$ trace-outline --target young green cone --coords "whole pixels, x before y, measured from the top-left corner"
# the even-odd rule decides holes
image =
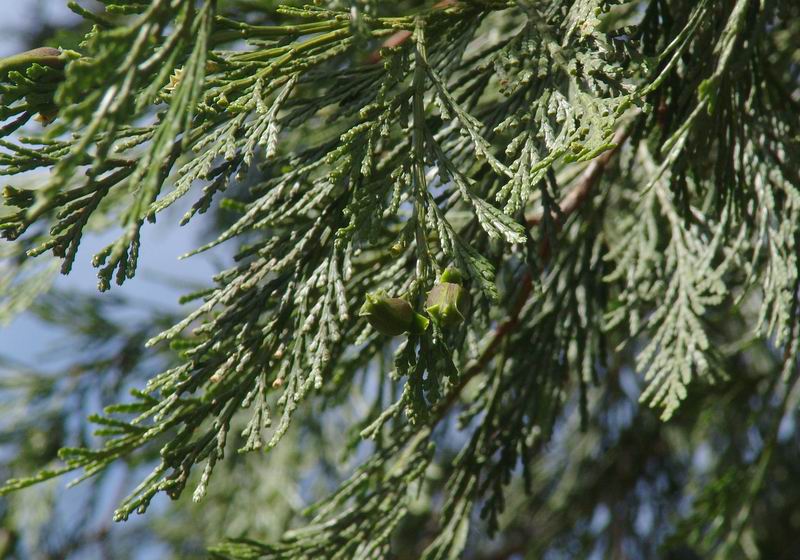
[[[454,326],[464,321],[462,311],[464,305],[465,293],[461,283],[461,273],[455,269],[445,269],[439,281],[428,294],[425,307],[428,314],[442,327]]]
[[[396,336],[408,332],[418,334],[423,332],[428,326],[430,320],[415,312],[408,301],[402,298],[389,297],[382,291],[367,294],[366,299],[359,312],[359,316],[363,316],[380,333],[391,336]]]

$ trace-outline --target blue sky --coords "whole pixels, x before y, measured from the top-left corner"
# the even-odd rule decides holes
[[[188,226],[178,227],[179,219],[194,200],[191,193],[182,203],[160,214],[158,224],[146,224],[143,231],[142,246],[137,276],[120,287],[113,285],[111,291],[129,297],[135,305],[150,304],[162,309],[178,309],[178,296],[188,291],[185,286],[208,286],[212,275],[231,263],[230,259],[218,256],[227,254],[226,248],[219,248],[214,252],[184,260],[177,259],[202,243],[204,216],[197,216]],[[67,9],[65,0],[0,0],[0,58],[27,48],[24,36],[43,24],[60,25],[78,18]],[[64,337],[65,332],[55,330],[40,322],[30,314],[21,314],[9,325],[0,327],[0,355],[27,365],[43,366],[52,354],[50,350]],[[85,237],[70,275],[57,277],[56,287],[87,292],[96,290],[96,271],[90,264],[92,254],[119,236],[119,230],[112,229],[102,235]],[[0,183],[15,182],[13,178],[0,177]]]

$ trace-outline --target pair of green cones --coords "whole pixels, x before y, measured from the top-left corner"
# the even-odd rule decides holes
[[[420,334],[426,330],[430,322],[428,318],[414,311],[410,303],[404,298],[390,297],[383,291],[366,294],[366,299],[358,314],[363,317],[380,333],[391,336],[396,336],[405,333]],[[442,328],[454,326],[464,321],[462,311],[465,297],[461,274],[457,269],[449,268],[442,273],[440,280],[428,293],[425,305],[425,312]]]

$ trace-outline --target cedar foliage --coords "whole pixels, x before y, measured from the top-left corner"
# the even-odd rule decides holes
[[[95,479],[119,463],[142,462],[149,470],[113,513],[119,522],[145,510],[159,493],[178,500],[187,489],[200,508],[214,509],[216,479],[250,473],[286,445],[285,468],[328,461],[325,445],[345,452],[333,460],[352,467],[302,515],[282,515],[282,535],[264,540],[253,523],[240,524],[225,542],[207,544],[221,558],[448,558],[608,554],[773,558],[798,545],[780,539],[800,525],[789,513],[800,497],[787,478],[800,466],[793,427],[798,395],[798,237],[800,233],[800,4],[786,0],[464,0],[436,3],[335,0],[309,5],[252,0],[102,0],[102,14],[69,4],[92,25],[75,50],[38,50],[2,60],[0,171],[7,176],[47,169],[42,183],[4,188],[2,318],[31,306],[59,322],[82,316],[85,337],[118,337],[128,362],[96,359],[81,370],[88,380],[112,377],[95,436],[63,447],[43,470],[9,480],[0,492],[11,493],[73,471]],[[154,316],[140,325],[114,325],[93,302],[65,309],[47,296],[55,262],[68,275],[84,233],[116,229],[119,237],[92,257],[101,293],[135,276],[143,227],[184,198],[192,203],[178,225],[220,214],[216,238],[187,255],[233,246],[235,263],[185,298],[185,317]],[[463,323],[431,322],[426,330],[385,337],[358,313],[368,293],[403,298],[419,313],[447,267],[461,271],[466,299]],[[60,386],[43,380],[37,394],[57,398]],[[123,397],[129,378],[112,378],[135,370],[138,386]],[[252,506],[256,516],[278,505],[266,501]],[[697,468],[697,456],[710,451],[712,464]],[[341,434],[325,432],[328,423],[347,426]],[[649,528],[635,529],[641,515],[650,516]]]

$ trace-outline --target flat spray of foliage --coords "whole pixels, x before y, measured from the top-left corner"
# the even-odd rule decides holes
[[[699,399],[727,396],[748,367],[769,383],[750,382],[778,420],[796,405],[800,212],[799,4],[786,0],[457,0],[432,4],[362,0],[280,4],[254,0],[102,0],[103,14],[69,4],[93,24],[77,50],[38,50],[0,61],[1,174],[48,170],[45,181],[28,188],[6,186],[0,222],[8,273],[0,281],[0,314],[7,317],[40,298],[52,275],[47,253],[69,274],[84,233],[116,228],[119,236],[92,258],[101,292],[134,277],[140,253],[159,249],[141,244],[141,230],[182,197],[193,201],[181,225],[218,206],[234,217],[202,252],[222,244],[235,248],[235,264],[184,300],[193,310],[146,343],[156,351],[169,344],[177,356],[168,370],[156,371],[126,400],[95,417],[104,446],[60,449],[61,463],[32,477],[7,481],[6,493],[79,469],[88,477],[156,448],[159,460],[114,513],[117,521],[145,511],[156,493],[178,498],[188,486],[196,502],[212,489],[214,469],[237,453],[270,451],[306,421],[351,406],[348,396],[358,389],[370,403],[353,423],[347,446],[361,463],[327,498],[313,505],[306,521],[269,544],[242,539],[219,544],[213,553],[230,558],[385,558],[424,494],[435,496],[436,523],[416,553],[427,560],[460,557],[476,531],[518,528],[529,514],[506,510],[509,483],[539,500],[577,496],[603,470],[571,471],[589,459],[577,442],[604,426],[601,388],[632,368],[644,381],[641,416],[659,415],[669,425],[685,400],[696,419]],[[761,488],[777,436],[775,419],[757,458],[701,493],[681,539],[707,554],[752,549],[750,504]],[[405,328],[407,308],[396,338],[379,333],[361,310],[368,296],[404,299],[428,328]],[[459,313],[446,322],[425,311],[445,269],[460,270]],[[545,450],[578,418],[582,425],[561,469],[544,463]],[[760,363],[737,362],[748,344],[765,347]],[[520,550],[547,550],[542,540]],[[651,420],[642,433],[659,433]]]

